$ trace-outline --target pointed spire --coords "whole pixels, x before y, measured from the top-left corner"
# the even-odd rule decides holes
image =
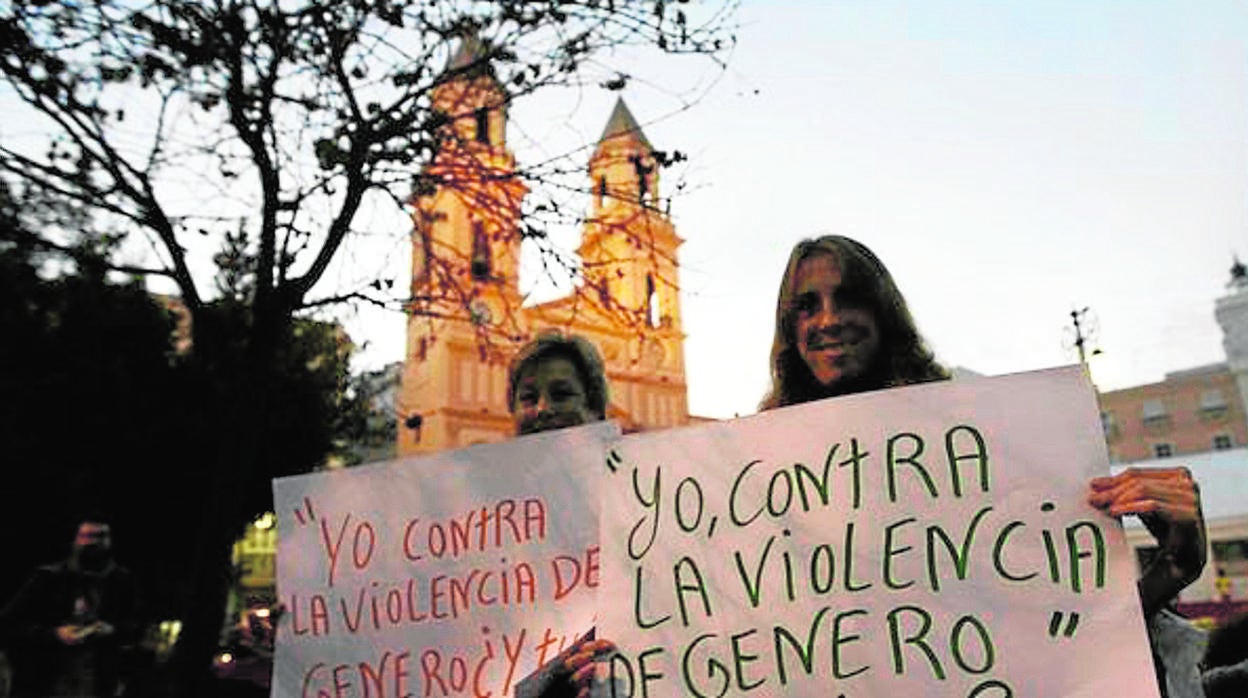
[[[490,52],[488,43],[481,38],[475,27],[468,27],[462,31],[459,45],[449,62],[445,72],[457,72],[469,69],[488,73],[492,73],[493,67],[490,63],[489,58]]]
[[[624,136],[632,136],[648,150],[653,150],[653,148],[625,103],[621,96],[617,101],[599,140],[600,145],[613,138]]]

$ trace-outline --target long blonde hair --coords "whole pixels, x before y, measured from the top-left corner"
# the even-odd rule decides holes
[[[771,389],[760,405],[763,410],[839,395],[950,378],[948,371],[936,361],[932,352],[920,335],[904,298],[885,266],[865,245],[844,236],[829,235],[799,242],[791,253],[780,286],[776,310],[775,330],[771,354]],[[841,289],[849,296],[859,300],[874,316],[880,334],[879,353],[866,375],[849,386],[828,387],[819,383],[798,352],[796,343],[794,294],[797,269],[806,258],[826,253],[837,260],[842,274]]]

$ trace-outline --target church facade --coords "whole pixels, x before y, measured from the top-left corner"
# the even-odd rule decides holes
[[[480,45],[465,40],[433,95],[435,109],[445,117],[446,136],[412,201],[412,273],[405,359],[397,401],[398,456],[427,453],[509,438],[513,430],[506,399],[508,362],[522,344],[542,332],[579,334],[595,344],[604,358],[610,392],[608,415],[628,432],[689,424],[680,304],[677,253],[682,241],[661,205],[657,154],[623,101],[618,101],[588,163],[590,206],[579,244],[579,285],[568,297],[526,306],[519,284],[520,247],[525,225],[521,212],[527,190],[506,141],[507,93],[484,62]]]

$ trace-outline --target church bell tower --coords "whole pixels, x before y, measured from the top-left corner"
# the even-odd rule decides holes
[[[431,96],[444,124],[440,150],[423,172],[411,202],[413,271],[407,321],[407,350],[397,404],[399,456],[429,453],[512,437],[513,426],[506,400],[508,362],[519,344],[544,331],[576,334],[595,344],[603,357],[611,394],[606,416],[619,421],[625,430],[664,428],[689,423],[676,259],[680,244],[659,191],[658,156],[624,102],[618,100],[588,165],[592,189],[581,241],[582,285],[569,296],[524,307],[519,285],[521,202],[527,192],[506,144],[507,93],[489,68],[489,48],[473,35],[464,39]]]
[[[424,171],[411,201],[412,231],[412,281],[407,323],[407,351],[398,408],[400,418],[399,455],[433,452],[476,440],[492,440],[496,430],[508,428],[510,418],[496,407],[505,391],[505,362],[510,348],[521,333],[519,319],[520,206],[527,189],[516,174],[515,159],[506,144],[507,92],[493,73],[487,45],[475,35],[465,35],[432,94],[433,110],[444,120],[438,152]],[[483,418],[490,426],[478,434],[470,433]]]
[[[597,292],[608,311],[634,314],[641,325],[655,331],[664,330],[679,333],[681,325],[678,297],[677,250],[682,242],[663,208],[659,187],[659,168],[655,151],[623,100],[618,99],[590,161],[589,172],[593,191],[591,213],[579,248],[586,284]]]

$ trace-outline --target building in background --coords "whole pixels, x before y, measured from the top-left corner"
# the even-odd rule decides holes
[[[327,463],[327,469],[380,461],[389,460],[395,457],[397,422],[395,409],[398,399],[399,383],[403,368],[402,362],[393,362],[375,370],[365,371],[355,376],[352,381],[352,388],[366,404],[367,413],[364,433],[357,438],[343,445],[343,455]]]
[[[659,157],[623,101],[618,101],[588,162],[592,203],[577,252],[580,285],[570,296],[526,307],[519,286],[521,211],[527,191],[506,141],[506,92],[486,64],[482,45],[471,39],[464,41],[433,94],[434,107],[447,116],[448,130],[438,154],[424,174],[429,186],[413,195],[411,303],[408,308],[406,354],[397,406],[397,455],[427,453],[509,438],[513,429],[506,399],[508,362],[520,345],[544,330],[578,334],[595,343],[603,357],[610,386],[608,416],[630,431],[689,424],[676,250],[681,246],[660,191]]]
[[[1100,399],[1102,421],[1112,462],[1130,462],[1238,448],[1248,446],[1248,288],[1248,270],[1237,260],[1232,268],[1228,294],[1216,301],[1215,315],[1222,329],[1226,361],[1167,373],[1161,382],[1102,393]]]
[[[1163,381],[1100,394],[1102,421],[1114,470],[1130,467],[1188,467],[1199,486],[1209,540],[1208,564],[1201,577],[1181,594],[1179,610],[1189,617],[1215,620],[1248,610],[1248,408],[1245,401],[1248,396],[1248,270],[1237,260],[1232,268],[1227,294],[1215,302],[1215,315],[1222,330],[1227,361],[1168,373]],[[1128,542],[1134,549],[1141,569],[1156,551],[1154,538],[1132,517],[1126,524]]]
[[[1164,381],[1103,393],[1100,397],[1103,424],[1112,462],[1132,462],[1248,446],[1248,424],[1236,375],[1225,362],[1166,373]]]
[[[262,515],[247,525],[242,536],[235,542],[232,551],[232,560],[237,577],[228,597],[226,617],[230,619],[252,607],[270,608],[277,602],[275,590],[276,575],[275,558],[277,543],[276,516],[270,512]]]

